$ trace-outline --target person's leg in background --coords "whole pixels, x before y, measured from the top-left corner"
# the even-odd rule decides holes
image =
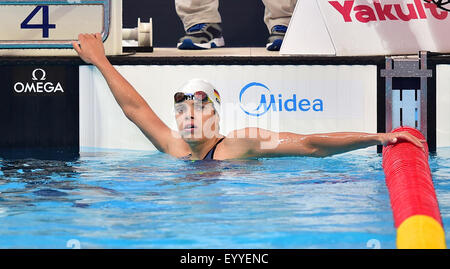
[[[281,47],[282,43],[284,37],[295,7],[297,0],[262,0],[265,6],[265,15],[264,20],[267,26],[270,33],[266,46],[267,50],[274,51],[279,51]]]
[[[220,26],[221,21],[221,17],[218,10],[219,6],[219,0],[175,0],[176,11],[178,15],[183,23],[186,33],[186,35],[180,39],[177,45],[177,48],[182,49],[207,49],[217,47],[221,47],[225,45],[222,35],[222,30]]]

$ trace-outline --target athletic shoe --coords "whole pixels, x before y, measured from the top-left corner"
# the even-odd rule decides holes
[[[268,39],[268,41],[266,45],[266,49],[270,51],[279,51],[281,47],[283,40],[287,30],[287,27],[283,25],[275,25],[271,30],[271,34]]]
[[[222,36],[222,30],[219,24],[215,23],[204,23],[200,24],[197,24],[189,28],[186,32],[186,36],[182,37],[179,41],[177,45],[178,49],[190,50],[203,49],[209,49],[219,47],[223,47],[225,44],[224,39]]]

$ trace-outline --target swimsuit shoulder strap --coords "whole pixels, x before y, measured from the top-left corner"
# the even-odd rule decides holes
[[[224,137],[220,139],[208,153],[204,158],[203,160],[213,160],[213,158],[216,148],[218,145],[219,144],[226,138]]]

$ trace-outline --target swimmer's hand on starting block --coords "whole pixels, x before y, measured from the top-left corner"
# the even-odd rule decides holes
[[[423,144],[424,142],[425,144],[426,140],[419,139],[413,135],[408,132],[400,132],[396,133],[384,133],[380,134],[380,141],[383,146],[386,146],[394,144],[401,142],[408,142],[412,143],[418,147],[425,151],[425,148]]]
[[[76,51],[82,60],[89,64],[97,65],[106,60],[107,60],[101,34],[97,33],[95,34],[79,34],[78,38],[78,42],[72,42],[73,47]]]

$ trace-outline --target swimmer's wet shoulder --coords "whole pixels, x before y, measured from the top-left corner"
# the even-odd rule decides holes
[[[262,157],[272,155],[272,151],[276,149],[279,144],[279,134],[274,132],[258,128],[246,128],[238,130],[230,132],[227,136],[214,139],[217,141],[210,148],[208,152],[202,160],[218,160],[237,159],[258,157]],[[183,156],[183,159],[192,158],[192,153],[187,156]]]
[[[224,137],[217,145],[214,152],[213,151],[212,159],[217,160],[237,159],[251,157],[247,155],[249,151],[248,142],[246,139],[242,139],[231,137]]]
[[[248,133],[249,128],[245,128],[247,129],[237,130],[232,132],[226,136],[222,136],[222,137],[211,139],[215,141],[210,147],[208,153],[201,155],[205,157],[196,159],[198,160],[217,160],[238,159],[254,157],[258,157],[258,153],[255,149],[260,147],[260,141],[256,138],[245,138],[244,136],[246,132]],[[182,154],[181,159],[188,160],[195,160],[191,152],[187,154]]]
[[[229,133],[225,138],[217,147],[214,156],[214,160],[238,159],[245,158],[260,157],[258,150],[261,146],[261,136],[258,134],[264,130],[257,128],[243,128],[245,129],[235,130]]]

